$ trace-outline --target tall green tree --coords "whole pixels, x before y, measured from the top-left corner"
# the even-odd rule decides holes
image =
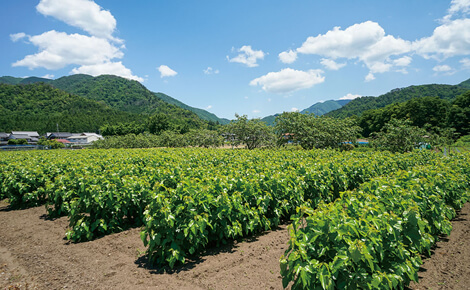
[[[382,129],[380,132],[373,134],[373,138],[371,144],[376,148],[389,151],[402,153],[410,151],[419,147],[427,141],[424,136],[428,133],[423,129],[412,125],[411,121],[407,119],[391,119]]]
[[[150,133],[159,135],[160,134],[164,131],[170,129],[170,122],[168,117],[166,114],[158,113],[150,117],[147,122],[147,126],[149,130]]]
[[[246,115],[240,116],[237,114],[234,116],[238,119],[231,121],[232,122],[226,126],[227,132],[233,136],[231,140],[232,145],[238,146],[236,145],[244,144],[248,149],[252,149],[257,148],[264,146],[270,146],[274,144],[275,136],[272,127],[270,127],[265,123],[259,119],[248,119]]]
[[[345,141],[355,142],[361,130],[356,124],[354,120],[349,118],[345,119],[339,119],[322,116],[318,117],[312,114],[302,114],[298,112],[284,112],[276,118],[275,125],[275,131],[277,135],[279,144],[285,144],[291,141],[301,145],[303,149],[324,148],[340,148]]]

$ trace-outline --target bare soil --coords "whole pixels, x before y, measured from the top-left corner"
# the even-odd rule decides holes
[[[89,242],[75,244],[67,242],[64,237],[68,224],[67,217],[54,220],[47,220],[45,208],[41,207],[15,211],[9,211],[6,201],[0,201],[0,289],[192,289],[282,289],[281,277],[279,273],[279,259],[287,247],[288,237],[287,227],[282,225],[279,229],[208,251],[198,259],[170,272],[148,267],[144,253],[145,249],[139,235],[140,229],[132,229]],[[454,229],[449,237],[438,243],[433,256],[426,261],[420,274],[420,283],[411,285],[411,289],[470,289],[470,203],[463,208],[459,218],[453,222]]]

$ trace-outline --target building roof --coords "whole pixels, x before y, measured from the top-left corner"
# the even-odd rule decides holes
[[[12,133],[9,137],[9,139],[30,139],[30,136],[26,134],[14,134]]]
[[[11,135],[9,134],[4,132],[0,132],[0,138],[7,138]]]
[[[55,139],[55,141],[65,144],[72,143],[68,140],[64,139]]]
[[[57,139],[64,139],[69,137],[73,135],[72,134],[68,132],[54,132],[56,133],[51,133],[48,137],[48,139],[54,138]]]
[[[40,136],[37,131],[12,131],[11,134],[14,135],[26,135],[30,137],[38,137]]]

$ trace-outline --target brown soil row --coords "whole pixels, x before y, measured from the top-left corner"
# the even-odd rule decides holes
[[[139,237],[139,229],[133,229],[89,242],[76,244],[68,243],[64,238],[68,223],[66,218],[46,220],[44,207],[9,212],[5,201],[0,201],[0,289],[192,289],[282,289],[281,277],[279,273],[279,259],[287,247],[288,235],[286,226],[253,238],[237,241],[230,245],[207,251],[199,260],[191,262],[171,273],[160,273],[155,269],[148,268],[143,253],[145,248]],[[454,229],[448,239],[439,242],[433,256],[426,261],[420,274],[420,283],[411,285],[411,289],[470,289],[470,208],[470,203],[463,208],[460,217],[453,222]]]

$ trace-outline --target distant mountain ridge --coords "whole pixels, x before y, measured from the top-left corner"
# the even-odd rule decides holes
[[[304,114],[311,113],[312,113],[319,116],[326,114],[331,111],[338,109],[344,106],[350,102],[351,100],[349,99],[345,100],[329,100],[324,102],[320,102],[313,105],[299,112]]]
[[[440,99],[452,100],[456,97],[470,90],[470,79],[467,80],[456,85],[436,84],[420,85],[415,85],[403,88],[398,88],[377,97],[368,96],[356,98],[344,106],[328,113],[326,115],[331,117],[344,118],[354,116],[359,116],[364,112],[368,110],[381,108],[394,103],[401,103],[416,98],[432,96],[442,98]]]
[[[54,80],[50,79],[37,77],[19,78],[8,76],[0,77],[0,83],[15,85],[18,84],[29,84],[41,82],[50,84],[55,87],[64,91],[94,100],[103,102],[118,110],[133,113],[141,113],[148,114],[153,112],[157,108],[165,107],[165,104],[170,104],[183,109],[194,113],[203,120],[224,124],[230,123],[228,119],[220,118],[214,114],[207,111],[189,106],[163,93],[155,93],[150,91],[139,82],[112,75],[102,75],[95,77],[83,74],[74,74],[76,75],[65,76]]]
[[[350,102],[352,100],[327,100],[329,101],[320,102],[316,103],[309,107],[299,112],[303,114],[307,114],[309,113],[314,114],[318,116],[321,116],[333,110],[340,108]],[[277,114],[273,115],[267,116],[261,119],[262,121],[271,126],[274,125],[275,119],[279,114]]]

